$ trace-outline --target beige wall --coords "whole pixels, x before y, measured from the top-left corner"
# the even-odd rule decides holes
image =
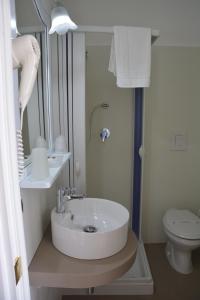
[[[91,112],[96,105],[105,102],[111,106],[107,109],[99,108],[94,112],[92,122],[92,135],[89,143],[87,142],[87,193],[89,196],[100,197],[113,200],[123,204],[130,209],[131,198],[132,172],[132,152],[133,102],[132,90],[128,89],[121,89],[116,87],[115,78],[112,73],[108,72],[108,64],[110,51],[110,47],[102,46],[87,46],[86,81],[86,101],[87,139],[88,142],[89,121]],[[101,142],[99,135],[100,131],[103,127],[109,128],[111,132],[111,136],[105,143]]]
[[[199,95],[200,61],[200,48],[178,47],[153,47],[152,56],[152,68],[151,87],[145,91],[145,112],[144,119],[145,123],[144,132],[145,151],[143,181],[142,212],[143,219],[142,230],[144,240],[148,242],[159,242],[165,240],[162,228],[162,216],[167,209],[172,207],[183,208],[188,208],[196,212],[199,207],[200,187],[199,183],[200,165],[200,147],[199,122],[200,106]],[[107,68],[109,53],[109,48],[105,46],[88,46],[87,77],[87,121],[90,112],[97,103],[108,102],[110,106],[109,110],[98,109],[94,114],[92,125],[92,138],[87,149],[87,173],[88,193],[93,196],[107,197],[120,202],[128,207],[130,203],[131,171],[130,167],[132,158],[131,147],[132,140],[131,136],[133,120],[132,115],[133,103],[130,90],[125,90],[116,88],[113,75],[107,72]],[[187,151],[171,151],[171,137],[177,133],[185,133],[189,145]],[[104,125],[111,129],[111,138],[104,144],[100,142],[99,131]],[[126,135],[122,133],[125,127]],[[89,126],[87,122],[87,132]]]
[[[71,16],[78,25],[87,25],[110,26],[118,25],[150,27],[160,30],[161,35],[156,44],[163,45],[200,45],[200,20],[199,16],[200,6],[200,1],[196,0],[114,0],[63,0],[62,3],[64,4]],[[16,0],[18,10],[19,22],[19,26],[31,26],[38,25],[38,19],[36,14],[32,12],[31,7],[33,6],[30,0]],[[51,8],[53,5],[54,0],[40,0],[41,7],[46,15],[50,14]]]
[[[151,87],[146,90],[145,101],[145,150],[144,173],[143,200],[143,235],[145,241],[154,242],[158,242],[164,239],[162,228],[162,217],[166,209],[173,207],[182,208],[189,208],[196,212],[200,205],[200,132],[199,134],[200,122],[200,48],[158,47],[153,47]],[[188,144],[188,151],[171,151],[171,136],[175,133],[186,133]]]
[[[199,16],[200,6],[200,1],[196,0],[63,0],[63,2],[72,17],[77,24],[84,25],[112,26],[117,25],[149,27],[159,29],[161,34],[159,39],[156,43],[160,45],[200,45],[200,20]],[[50,0],[43,0],[48,2]]]

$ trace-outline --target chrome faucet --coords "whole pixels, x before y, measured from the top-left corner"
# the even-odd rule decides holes
[[[65,211],[64,198],[66,191],[66,189],[62,187],[59,187],[58,191],[57,192],[57,197],[56,208],[56,212],[59,213],[64,213]]]
[[[107,128],[103,128],[102,130],[101,128],[100,134],[100,138],[102,142],[106,142],[104,141],[110,137],[110,130]]]
[[[69,201],[75,199],[84,199],[82,198],[87,197],[83,194],[75,194],[76,189],[75,188],[71,188],[59,187],[58,191],[57,192],[57,199],[56,208],[56,212],[60,214],[61,213],[65,213],[66,211],[65,205],[65,201]],[[71,213],[70,210],[69,213]]]

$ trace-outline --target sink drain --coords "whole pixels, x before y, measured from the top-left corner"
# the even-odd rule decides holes
[[[83,227],[83,231],[89,233],[93,233],[97,232],[97,228],[96,227],[91,225],[86,225],[88,226]]]

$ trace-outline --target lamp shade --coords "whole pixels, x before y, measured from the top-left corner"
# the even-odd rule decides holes
[[[51,14],[51,27],[49,31],[49,34],[54,34],[52,33],[56,32],[61,35],[66,33],[69,30],[73,30],[77,29],[77,25],[72,21],[66,9],[62,6],[57,6],[53,8]]]

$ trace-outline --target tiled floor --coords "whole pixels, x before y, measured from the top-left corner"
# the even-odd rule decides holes
[[[86,300],[91,299],[91,297],[95,300],[123,300],[121,299],[130,300],[200,300],[200,251],[196,250],[193,254],[194,270],[191,275],[182,275],[173,270],[169,265],[165,257],[164,252],[164,244],[150,244],[145,247],[154,280],[155,291],[153,296],[149,296],[89,296],[63,296],[61,300],[66,300],[70,299],[75,300]]]

